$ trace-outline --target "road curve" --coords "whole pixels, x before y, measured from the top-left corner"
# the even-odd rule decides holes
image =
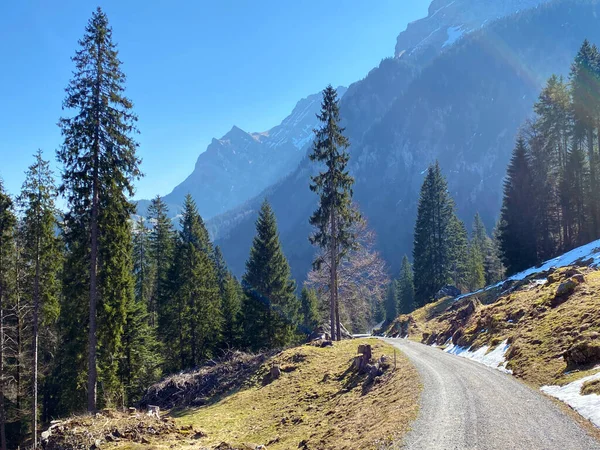
[[[417,368],[423,384],[419,415],[405,439],[404,448],[412,450],[466,450],[470,449],[485,450],[508,449],[531,450],[600,450],[600,444],[548,398],[508,375],[470,360],[445,353],[439,349],[402,339],[383,339],[401,350]]]

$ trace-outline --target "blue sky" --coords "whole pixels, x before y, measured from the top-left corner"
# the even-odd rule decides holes
[[[139,119],[139,143],[145,177],[137,183],[136,199],[166,194],[192,171],[197,158],[214,137],[222,137],[234,124],[248,131],[263,131],[279,123],[300,98],[319,91],[328,84],[347,85],[363,77],[385,57],[393,55],[396,36],[412,21],[426,15],[429,0],[301,0],[293,1],[271,0],[162,1],[156,0],[59,0],[0,1],[0,54],[3,62],[0,74],[0,174],[12,195],[20,189],[25,171],[37,149],[44,150],[46,158],[54,161],[54,151],[62,144],[58,123],[65,88],[73,68],[70,60],[92,12],[99,4],[108,15],[128,79],[127,94],[133,100]]]

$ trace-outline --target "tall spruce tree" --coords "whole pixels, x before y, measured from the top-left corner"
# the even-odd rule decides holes
[[[311,161],[316,161],[321,169],[324,165],[326,170],[311,178],[310,190],[319,194],[319,206],[310,219],[310,223],[316,230],[310,237],[311,243],[325,249],[325,253],[329,260],[330,281],[329,286],[331,336],[333,340],[341,340],[341,325],[339,317],[338,278],[338,266],[347,253],[355,244],[356,237],[352,231],[352,224],[361,219],[355,208],[351,208],[353,179],[349,174],[347,168],[349,156],[346,150],[350,143],[343,133],[344,129],[340,125],[339,105],[336,91],[330,84],[323,92],[323,99],[320,113],[317,117],[321,123],[321,128],[314,130],[315,136],[312,152],[309,156]],[[324,261],[318,257],[313,264],[318,269]]]
[[[0,178],[0,450],[6,450],[7,446],[6,431],[6,408],[5,404],[6,388],[5,384],[6,380],[5,353],[6,344],[5,333],[5,312],[9,298],[9,290],[11,274],[12,259],[14,255],[14,233],[17,222],[13,209],[13,203],[9,195],[5,192],[2,180]]]
[[[221,297],[223,319],[222,338],[224,347],[238,347],[242,346],[242,314],[243,291],[239,282],[233,275],[227,272],[223,285]]]
[[[266,199],[262,204],[256,224],[256,234],[253,241],[242,284],[246,295],[243,307],[244,327],[245,336],[249,346],[254,349],[282,347],[294,342],[299,321],[300,304],[295,294],[295,283],[291,278],[290,268],[280,244],[275,215]]]
[[[213,356],[220,343],[223,323],[220,294],[216,271],[213,261],[212,245],[209,240],[208,234],[192,197],[188,194],[185,199],[183,215],[180,220],[181,227],[175,250],[175,261],[170,272],[171,286],[171,298],[169,308],[165,342],[178,347],[171,347],[169,355],[179,355],[179,366],[176,361],[171,361],[171,368],[182,369],[199,365],[205,359]]]
[[[438,161],[429,167],[421,189],[415,228],[413,256],[414,266],[415,299],[418,305],[422,306],[432,300],[437,291],[451,280],[451,270],[452,242],[450,238],[455,218],[454,213],[454,203],[449,194],[446,181],[443,176]]]
[[[72,59],[75,65],[74,75],[67,88],[63,108],[74,115],[59,120],[65,142],[57,153],[58,159],[64,165],[61,192],[67,196],[70,209],[67,220],[74,226],[86,231],[76,236],[84,239],[90,248],[87,273],[80,274],[79,280],[87,280],[89,291],[88,326],[87,409],[93,412],[97,407],[98,361],[99,338],[103,352],[100,363],[106,399],[112,397],[117,383],[117,365],[113,352],[118,351],[125,321],[131,275],[128,242],[131,238],[128,220],[134,209],[128,199],[133,193],[133,180],[141,175],[139,169],[140,162],[136,155],[137,144],[133,139],[137,118],[132,111],[132,102],[124,95],[125,75],[121,69],[107,17],[99,7],[93,14],[86,27],[84,36],[79,42],[80,48]]]
[[[450,248],[449,263],[450,261],[450,276],[454,285],[461,289],[467,288],[469,273],[469,247],[468,234],[464,223],[453,213],[448,232],[448,237]]]
[[[404,255],[401,265],[400,274],[397,281],[398,303],[398,310],[399,314],[409,314],[414,311],[416,307],[415,302],[415,296],[414,277],[412,267],[409,261],[408,256]]]
[[[519,137],[507,170],[507,174],[504,184],[504,193],[499,230],[501,248],[508,274],[513,274],[536,264],[537,259],[536,250],[535,218],[531,204],[532,178],[526,146],[524,139]]]
[[[591,204],[595,195],[594,193],[589,191],[591,187],[589,183],[589,173],[585,153],[580,147],[576,147],[569,152],[566,168],[561,181],[561,203],[563,218],[564,244],[564,250],[569,250],[573,248],[584,244],[591,239],[591,232],[593,225],[591,216],[592,212]]]
[[[170,288],[169,281],[169,275],[173,261],[173,257],[175,241],[175,233],[172,222],[168,216],[168,208],[160,196],[158,196],[152,200],[148,210],[148,221],[151,223],[152,227],[149,237],[149,252],[152,266],[154,267],[152,284],[148,307],[148,311],[150,315],[151,324],[158,326],[161,337],[163,336],[162,332],[167,326],[167,313]]]
[[[28,169],[19,199],[19,204],[23,211],[23,245],[22,260],[26,272],[24,281],[26,294],[30,301],[31,308],[32,350],[31,357],[32,361],[31,374],[32,404],[31,421],[32,442],[35,449],[38,445],[38,429],[39,355],[40,326],[53,324],[57,318],[58,312],[60,253],[59,240],[56,235],[57,227],[55,201],[57,194],[53,176],[48,161],[43,159],[42,152],[38,151],[35,156],[35,161]],[[43,345],[43,349],[48,350],[47,346]]]

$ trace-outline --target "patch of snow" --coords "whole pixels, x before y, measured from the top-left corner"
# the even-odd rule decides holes
[[[457,346],[452,343],[445,348],[444,352],[469,359],[473,360],[492,368],[502,371],[502,372],[512,374],[512,371],[506,368],[506,362],[505,355],[510,346],[506,340],[489,352],[490,346],[484,346],[474,351],[468,348]]]
[[[465,33],[462,29],[463,25],[459,26],[453,26],[448,28],[447,30],[447,34],[448,38],[447,39],[442,46],[442,48],[453,44]]]
[[[589,381],[600,380],[600,372],[577,380],[563,386],[544,386],[540,389],[545,393],[554,397],[562,401],[567,404],[575,410],[581,415],[592,422],[595,426],[600,427],[600,396],[596,394],[581,395],[581,389],[584,383]]]
[[[506,281],[520,281],[531,275],[545,271],[554,268],[558,268],[568,266],[573,264],[579,260],[591,260],[588,267],[596,268],[600,267],[600,239],[599,239],[572,250],[564,254],[552,259],[546,261],[540,265],[527,269],[493,285],[490,285],[476,291],[458,296],[455,301],[459,300],[467,296],[478,294],[497,287],[501,285]],[[538,280],[533,281],[538,283]]]

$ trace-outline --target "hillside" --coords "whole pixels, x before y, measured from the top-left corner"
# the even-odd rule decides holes
[[[596,269],[600,260],[600,241],[595,241],[534,268],[529,269],[493,286],[455,298],[447,297],[396,319],[384,333],[390,336],[404,337],[442,348],[447,352],[472,359],[507,372],[532,384],[565,401],[600,427],[600,417],[597,413],[600,402],[598,387],[600,356],[600,270]],[[594,407],[592,414],[588,410],[590,403]],[[563,395],[565,390],[571,393],[571,397]],[[584,409],[579,408],[580,404],[586,405]]]
[[[502,181],[511,150],[520,127],[530,115],[541,86],[551,73],[567,74],[572,60],[583,40],[600,41],[597,3],[588,1],[568,0],[544,5],[503,18],[465,36],[454,45],[446,48],[423,69],[399,58],[386,60],[359,83],[350,87],[341,104],[341,115],[351,140],[351,171],[355,178],[354,197],[377,234],[382,254],[394,273],[398,268],[402,255],[411,253],[418,191],[423,179],[423,170],[437,158],[447,178],[452,196],[456,199],[459,217],[468,222],[478,210],[490,231],[495,223],[500,204]],[[215,236],[234,272],[240,274],[249,249],[256,209],[263,195],[268,197],[278,217],[283,245],[297,279],[304,279],[314,252],[307,240],[310,229],[307,221],[316,204],[316,196],[308,190],[309,176],[315,168],[305,159],[293,173],[245,205],[214,220]],[[408,72],[415,76],[409,82]]]
[[[78,441],[83,446],[97,439],[102,448],[140,449],[195,448],[230,450],[263,448],[274,449],[352,449],[387,448],[388,444],[399,441],[417,415],[420,387],[417,372],[404,356],[398,353],[394,370],[394,349],[386,343],[372,340],[348,340],[323,348],[306,345],[284,351],[273,356],[254,356],[235,355],[233,359],[192,372],[171,376],[148,390],[154,404],[177,407],[159,421],[139,413],[135,423],[116,412],[107,412],[92,419],[84,417],[54,424],[47,449],[75,449]],[[372,343],[374,361],[387,354],[384,374],[371,381],[351,368],[358,344]],[[281,378],[270,379],[270,369],[275,363],[281,367]],[[214,389],[211,395],[197,389],[211,385]],[[200,401],[195,400],[197,395],[209,395]],[[182,399],[174,404],[173,398]]]

